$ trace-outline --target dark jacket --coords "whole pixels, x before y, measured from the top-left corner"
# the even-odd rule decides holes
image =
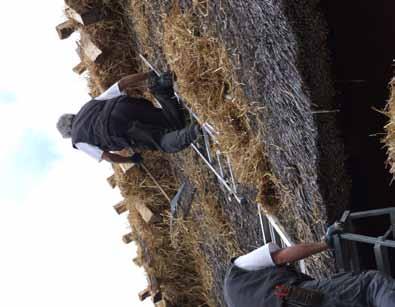
[[[178,103],[174,97],[169,94],[156,95],[163,106],[165,116],[171,125],[167,128],[140,123],[137,119],[129,122],[127,130],[124,127],[121,132],[119,126],[114,123],[111,114],[118,103],[126,102],[128,103],[143,99],[144,98],[130,97],[123,95],[112,99],[104,100],[92,100],[85,104],[76,115],[73,122],[72,131],[72,141],[73,147],[80,142],[87,143],[98,147],[105,151],[117,151],[126,148],[140,149],[163,150],[160,145],[160,138],[167,132],[171,130],[183,127],[182,117],[182,111],[178,109]]]
[[[116,151],[130,146],[128,141],[123,137],[117,136],[115,132],[111,130],[110,121],[111,113],[116,103],[125,98],[123,95],[115,98],[103,101],[93,99],[84,105],[76,115],[73,121],[72,134],[71,133],[73,148],[77,143],[82,142],[94,145],[106,151]]]

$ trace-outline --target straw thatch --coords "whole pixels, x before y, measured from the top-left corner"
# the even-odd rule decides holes
[[[394,177],[395,173],[395,78],[389,83],[390,93],[390,97],[384,113],[388,116],[389,120],[388,124],[385,127],[387,134],[383,141],[387,149],[387,156],[388,154],[387,162],[390,172]]]
[[[137,167],[132,168],[125,174],[115,165],[115,174],[122,194],[126,199],[129,211],[129,219],[132,230],[137,235],[138,255],[149,276],[155,276],[166,299],[174,304],[196,306],[205,305],[205,289],[202,285],[202,280],[199,276],[200,258],[193,254],[194,250],[188,240],[184,239],[183,231],[178,231],[177,244],[173,242],[170,234],[169,209],[169,203],[145,171]],[[176,185],[178,184],[172,175],[172,169],[167,159],[161,154],[153,152],[145,156],[145,164],[155,178],[168,195],[174,195]],[[148,225],[142,218],[134,205],[138,202],[142,202],[153,212],[161,217],[160,221]]]

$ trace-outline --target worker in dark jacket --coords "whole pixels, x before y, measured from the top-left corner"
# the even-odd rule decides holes
[[[330,226],[323,242],[308,244],[300,244],[286,248],[279,248],[276,244],[270,243],[232,261],[225,278],[224,293],[225,299],[229,307],[305,307],[309,306],[332,307],[395,307],[395,282],[392,278],[388,277],[377,271],[370,271],[359,273],[339,273],[328,279],[315,280],[310,277],[295,270],[288,264],[305,258],[333,247],[333,235],[341,230],[338,224]]]
[[[131,75],[124,77],[99,96],[94,98],[83,106],[77,114],[65,114],[60,117],[57,124],[57,128],[64,138],[71,138],[73,147],[85,152],[99,161],[104,160],[115,163],[140,162],[141,157],[138,153],[130,157],[124,157],[112,152],[128,148],[139,150],[149,149],[172,153],[179,151],[189,146],[197,137],[200,132],[200,128],[198,124],[185,127],[183,110],[174,95],[172,77],[171,73],[165,73],[158,77],[152,72]],[[163,108],[157,108],[147,99],[140,97],[131,97],[126,94],[126,89],[150,89]]]

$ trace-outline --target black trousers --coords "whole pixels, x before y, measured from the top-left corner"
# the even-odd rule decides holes
[[[117,136],[128,138],[133,137],[128,135],[127,133],[135,121],[137,121],[144,125],[155,127],[158,132],[153,134],[155,140],[158,145],[160,150],[170,153],[174,153],[182,150],[189,146],[196,138],[196,133],[192,127],[184,127],[179,129],[175,129],[175,125],[171,121],[171,117],[165,115],[165,110],[154,107],[149,100],[141,98],[136,98],[130,97],[130,99],[121,101],[116,104],[111,114],[111,123],[112,129]],[[151,149],[158,149],[154,145]]]

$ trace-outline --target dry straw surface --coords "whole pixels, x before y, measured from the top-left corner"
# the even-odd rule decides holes
[[[229,259],[242,253],[233,230],[226,219],[221,206],[220,193],[216,187],[215,179],[212,175],[197,158],[192,151],[183,154],[179,154],[180,158],[179,162],[182,166],[183,173],[187,174],[196,189],[196,195],[192,201],[191,212],[185,218],[179,217],[176,221],[172,235],[172,242],[177,245],[181,241],[192,253],[192,257],[199,260],[197,268],[201,278],[206,300],[209,306],[220,306],[223,304],[222,289],[223,278],[228,265]],[[180,241],[180,233],[182,237]]]
[[[138,244],[138,257],[148,274],[156,278],[166,298],[174,304],[185,306],[215,306],[215,304],[209,304],[212,295],[211,291],[212,275],[204,257],[200,250],[200,243],[204,237],[196,233],[197,226],[193,220],[174,219],[172,231],[170,233],[170,219],[169,204],[158,188],[145,171],[137,167],[132,168],[125,175],[118,166],[114,166],[117,184],[126,200],[129,211],[129,221],[133,232],[136,236],[136,240]],[[156,152],[144,153],[146,166],[168,195],[174,195],[179,184],[173,175],[171,166],[165,155]],[[144,203],[152,212],[161,217],[159,221],[149,225],[142,219],[135,206],[137,202]]]
[[[237,180],[241,183],[257,187],[260,202],[266,202],[267,198],[262,197],[262,191],[269,191],[268,186],[272,183],[262,179],[262,174],[267,173],[268,169],[265,160],[263,147],[259,130],[255,128],[251,120],[254,114],[259,111],[256,105],[249,103],[243,93],[243,85],[238,82],[229,59],[227,51],[222,44],[220,40],[208,34],[202,33],[198,18],[191,12],[182,12],[179,7],[175,6],[168,16],[164,16],[164,49],[167,60],[171,68],[177,74],[177,83],[181,96],[186,99],[196,113],[200,116],[202,120],[211,123],[220,133],[218,138],[221,151],[229,155]]]

